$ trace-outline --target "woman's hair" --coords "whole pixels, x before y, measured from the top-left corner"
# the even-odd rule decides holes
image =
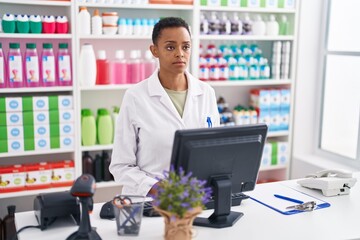
[[[191,36],[189,26],[183,19],[176,17],[165,17],[167,18],[162,18],[160,21],[155,24],[152,34],[152,38],[153,44],[157,44],[157,42],[161,34],[161,31],[166,28],[180,27],[184,27],[189,33]]]

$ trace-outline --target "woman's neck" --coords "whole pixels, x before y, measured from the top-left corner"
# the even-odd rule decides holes
[[[176,91],[182,91],[187,90],[188,87],[186,75],[185,73],[176,74],[172,74],[164,72],[160,70],[158,74],[159,79],[161,84],[164,88]]]

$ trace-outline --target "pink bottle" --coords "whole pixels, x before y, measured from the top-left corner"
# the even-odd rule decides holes
[[[43,48],[41,60],[41,77],[42,81],[41,82],[42,86],[55,86],[57,85],[56,81],[55,68],[55,58],[54,56],[53,47],[51,43],[43,43]]]
[[[139,51],[137,50],[131,50],[130,55],[130,59],[128,65],[128,78],[127,83],[137,83],[143,80],[144,72],[143,66],[141,60],[138,56],[139,56]]]
[[[37,52],[36,45],[35,43],[27,43],[26,45],[25,58],[25,82],[27,87],[38,87],[40,86],[40,82],[39,61]]]
[[[5,75],[6,77],[5,68],[6,70],[5,64],[5,60],[2,48],[2,43],[0,43],[0,88],[6,88],[6,82]]]
[[[144,79],[150,77],[157,68],[157,64],[156,60],[153,56],[150,50],[147,50],[145,53],[145,61],[143,62],[144,68]]]
[[[100,50],[99,52],[98,50],[98,57],[96,61],[97,68],[97,72],[96,85],[106,85],[110,84],[109,71],[109,62],[106,58],[106,53],[104,50]]]
[[[8,82],[8,86],[11,88],[16,88],[23,87],[23,69],[22,58],[20,50],[20,44],[18,43],[10,43],[9,45],[10,47],[8,55],[8,72],[7,70],[8,76],[7,75]]]
[[[110,66],[110,82],[113,84],[126,84],[127,82],[128,77],[127,74],[127,63],[125,59],[124,58],[124,51],[122,50],[117,50],[115,54],[115,61],[112,62]]]
[[[59,43],[59,47],[57,59],[57,73],[58,85],[61,86],[71,86],[72,84],[72,79],[71,62],[71,58],[68,49],[68,44],[66,43]]]

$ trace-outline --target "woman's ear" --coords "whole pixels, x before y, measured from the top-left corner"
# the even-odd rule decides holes
[[[150,48],[150,50],[155,58],[158,58],[159,57],[158,52],[158,50],[156,46],[155,45],[151,45]]]

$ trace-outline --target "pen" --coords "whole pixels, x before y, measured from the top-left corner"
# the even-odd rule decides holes
[[[303,204],[304,202],[300,200],[295,199],[280,195],[276,194],[274,194],[274,198],[275,197],[285,200],[299,204]]]
[[[208,128],[211,128],[212,126],[212,122],[210,117],[209,118],[208,116],[206,120],[208,124]]]

